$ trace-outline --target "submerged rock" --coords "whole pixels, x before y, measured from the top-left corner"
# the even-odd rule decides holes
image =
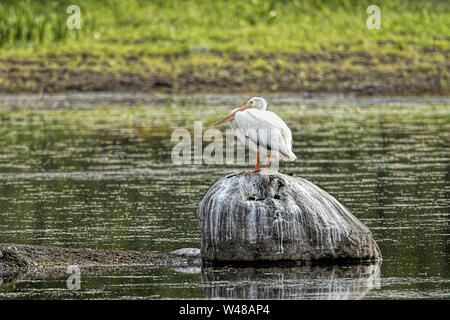
[[[31,259],[18,250],[15,246],[10,246],[2,248],[0,245],[0,275],[8,275],[12,273],[16,273],[25,270],[36,267],[35,262]]]
[[[17,244],[14,246],[0,243],[0,284],[5,281],[14,281],[19,277],[30,279],[40,279],[48,277],[58,277],[65,274],[68,266],[73,265],[78,265],[84,274],[122,270],[134,270],[141,269],[170,267],[168,268],[201,267],[200,250],[195,248],[184,248],[169,253],[141,251],[101,250],[86,248],[66,248],[50,246],[23,245]]]
[[[334,198],[326,192],[307,180],[269,171],[256,174],[243,173],[226,176],[211,187],[199,205],[198,216],[202,231],[201,257],[205,263],[224,262],[293,261],[306,261],[324,259],[336,259],[369,260],[381,258],[381,253],[369,229]]]

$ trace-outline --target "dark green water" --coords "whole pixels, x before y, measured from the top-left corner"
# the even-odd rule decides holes
[[[312,100],[289,97],[268,97],[275,110],[286,122],[294,134],[294,149],[299,159],[292,163],[280,163],[280,171],[310,180],[332,194],[371,229],[384,257],[381,266],[358,266],[334,268],[210,269],[161,269],[82,276],[81,291],[66,290],[66,277],[52,279],[20,279],[0,285],[0,298],[270,298],[319,299],[450,298],[450,222],[449,177],[450,104],[447,98],[437,101],[411,98],[397,99],[394,104],[390,99]],[[204,120],[204,129],[235,106],[245,102],[245,98],[229,96],[155,101],[109,106],[103,100],[98,106],[78,107],[75,98],[68,110],[50,109],[45,102],[38,108],[4,107],[0,111],[0,243],[35,244],[95,248],[169,251],[184,247],[200,247],[200,237],[195,208],[210,186],[225,174],[250,169],[253,165],[193,165],[177,166],[172,163],[170,135],[175,127],[193,128],[193,121]]]

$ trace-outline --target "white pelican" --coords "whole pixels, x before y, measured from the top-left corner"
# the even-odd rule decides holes
[[[265,99],[260,97],[253,97],[242,107],[232,110],[230,114],[213,124],[218,125],[230,120],[230,126],[240,141],[252,150],[256,152],[256,165],[253,171],[246,171],[249,173],[255,173],[260,171],[260,161],[259,148],[264,148],[267,152],[267,158],[266,169],[268,169],[270,162],[272,156],[285,161],[293,161],[297,158],[292,149],[292,135],[290,130],[282,119],[272,111],[266,111],[267,103]]]

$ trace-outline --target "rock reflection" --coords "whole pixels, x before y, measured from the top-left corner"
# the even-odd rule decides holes
[[[330,266],[307,266],[287,268],[203,268],[202,273],[202,280],[204,293],[206,298],[242,299],[281,299],[346,300],[361,299],[373,288],[380,288],[380,269],[381,263],[366,265]]]

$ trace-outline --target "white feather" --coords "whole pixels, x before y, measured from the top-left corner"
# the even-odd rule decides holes
[[[230,124],[239,140],[244,144],[254,151],[258,151],[258,145],[266,149],[271,155],[286,161],[292,161],[296,159],[296,157],[292,149],[292,134],[290,130],[281,118],[273,112],[269,111],[264,111],[252,108],[250,108],[243,111],[237,112]]]

